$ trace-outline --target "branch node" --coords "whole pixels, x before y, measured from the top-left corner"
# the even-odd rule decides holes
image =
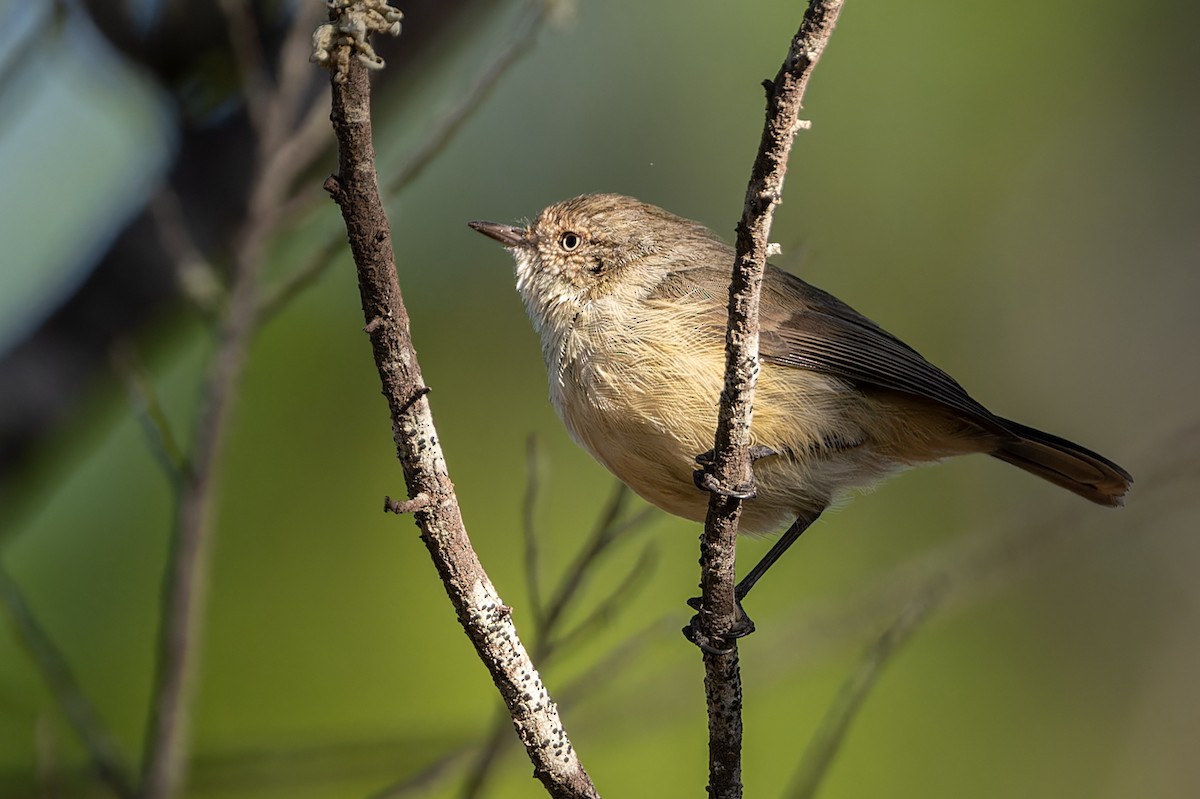
[[[423,397],[431,393],[431,388],[427,386],[421,386],[404,403],[399,409],[399,413],[403,413],[410,409],[415,403]]]
[[[369,335],[375,332],[383,323],[383,318],[376,314],[363,328],[364,333]]]
[[[422,492],[408,500],[404,501],[392,500],[389,496],[385,496],[384,508],[385,512],[389,512],[399,515],[404,515],[414,513],[426,507],[433,501],[429,494]]]

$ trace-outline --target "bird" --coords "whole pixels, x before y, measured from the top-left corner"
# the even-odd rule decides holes
[[[631,197],[615,194],[586,194],[548,206],[525,227],[477,220],[468,226],[504,245],[515,259],[516,287],[539,339],[548,374],[551,402],[573,439],[642,498],[669,513],[694,521],[704,521],[709,495],[697,488],[697,457],[712,449],[723,379],[727,304],[735,250],[706,226]],[[908,345],[836,297],[769,263],[763,279],[760,310],[760,365],[750,429],[755,492],[744,500],[739,529],[759,533],[784,531],[771,550],[737,585],[738,604],[769,568],[825,510],[852,490],[866,488],[903,469],[973,452],[991,455],[1104,507],[1122,506],[1133,477],[1116,463],[1076,443],[992,413],[951,377]]]

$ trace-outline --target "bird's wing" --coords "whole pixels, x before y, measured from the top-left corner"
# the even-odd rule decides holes
[[[830,374],[861,386],[887,389],[932,401],[958,412],[981,427],[1003,435],[1013,435],[1002,420],[972,398],[953,378],[926,360],[918,352],[840,300],[786,272],[768,266],[761,303],[760,356],[767,363]],[[673,273],[664,284],[667,293],[677,297],[698,291],[719,296],[727,296],[728,277],[717,270],[688,269]],[[714,324],[725,325],[725,309],[722,303],[711,304]],[[717,294],[724,280],[726,295]]]

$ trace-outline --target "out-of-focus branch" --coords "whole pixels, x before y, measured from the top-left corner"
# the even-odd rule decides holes
[[[886,620],[891,613],[937,585],[945,593],[938,601],[938,611],[944,614],[975,604],[1041,567],[1052,557],[1081,546],[1108,546],[1106,539],[1097,540],[1084,516],[1095,509],[1070,502],[1060,513],[1031,515],[1027,518],[1006,516],[999,528],[965,531],[952,537],[946,545],[915,556],[874,580],[856,595],[833,597],[823,603],[805,602],[806,608],[787,609],[786,634],[778,643],[782,650],[805,652],[803,662],[825,656]],[[1200,422],[1192,420],[1160,439],[1147,442],[1140,459],[1138,490],[1134,496],[1139,512],[1125,517],[1118,534],[1122,537],[1135,537],[1153,532],[1174,512],[1186,505],[1185,494],[1200,478],[1200,463],[1195,454],[1200,448]],[[770,664],[764,670],[773,671],[778,664]]]
[[[257,136],[261,140],[269,138],[269,109],[273,88],[268,74],[256,24],[248,0],[218,0],[217,5],[225,19],[225,26],[229,35],[232,53],[237,62],[246,109]]]
[[[813,738],[805,749],[802,761],[787,795],[799,799],[814,799],[851,725],[889,660],[907,641],[933,610],[944,594],[944,584],[930,585],[926,592],[916,597],[863,655],[856,668],[843,684],[836,699],[827,712]]]
[[[535,641],[532,658],[545,668],[564,646],[582,634],[596,629],[615,617],[619,607],[627,606],[640,587],[646,584],[653,562],[652,549],[647,547],[621,582],[606,595],[581,623],[570,629],[564,629],[567,614],[581,596],[589,574],[612,547],[626,536],[644,527],[654,510],[648,507],[627,518],[621,518],[631,491],[623,483],[616,483],[612,494],[603,507],[590,535],[571,564],[560,578],[549,602],[535,617]],[[507,719],[501,717],[493,727],[468,770],[462,797],[468,799],[484,795],[490,777],[501,752]],[[529,482],[532,489],[527,495],[524,515],[527,569],[537,569],[537,545],[532,524],[532,503],[536,499],[538,485],[531,438]],[[534,585],[538,582],[535,574],[526,578]],[[593,685],[601,683],[593,671]]]
[[[189,725],[204,622],[211,547],[215,523],[213,508],[229,426],[248,346],[263,317],[290,299],[307,280],[303,276],[264,302],[259,299],[258,276],[270,240],[294,206],[289,203],[297,176],[328,141],[327,112],[318,102],[305,109],[312,73],[299,56],[307,47],[312,24],[324,10],[323,3],[303,3],[295,10],[275,70],[266,67],[253,17],[244,0],[221,0],[257,141],[246,220],[232,238],[230,286],[225,288],[192,239],[173,194],[160,192],[152,206],[154,220],[188,295],[215,320],[217,345],[205,379],[191,452],[182,452],[156,402],[152,385],[140,373],[123,368],[139,401],[145,404],[144,424],[162,464],[177,491],[175,520],[164,578],[159,651],[139,787],[128,792],[149,799],[173,797],[185,782],[190,746]],[[57,675],[41,666],[53,690]],[[505,63],[492,77],[496,81],[507,67]],[[428,143],[415,151],[428,153]],[[458,125],[471,109],[463,109]]]
[[[530,0],[524,15],[502,49],[476,75],[472,83],[455,104],[436,120],[420,145],[413,149],[385,185],[385,194],[392,196],[416,179],[452,139],[462,125],[487,98],[508,71],[535,44],[537,33],[541,30],[553,7],[560,4],[562,0]]]
[[[158,663],[144,760],[141,793],[142,799],[169,799],[177,794],[184,781],[190,746],[190,713],[193,702],[206,607],[213,534],[215,530],[215,496],[234,403],[257,310],[257,276],[262,258],[266,231],[251,228],[237,250],[227,313],[220,323],[217,349],[202,391],[201,407],[189,469],[180,485],[175,523],[163,587],[163,608],[160,620]]]
[[[0,601],[7,610],[20,637],[68,722],[87,750],[93,769],[101,780],[121,799],[134,799],[136,793],[127,759],[91,704],[82,692],[63,656],[37,620],[18,587],[0,563]]]
[[[539,548],[536,531],[535,513],[540,491],[539,450],[536,435],[530,434],[527,439],[527,467],[526,488],[522,506],[522,527],[524,546],[524,568],[529,608],[534,621],[535,628],[539,631],[544,628],[545,612],[541,591],[539,560]]]
[[[413,182],[453,138],[460,128],[479,108],[510,69],[531,49],[552,11],[563,0],[530,0],[526,11],[499,51],[479,69],[465,93],[431,125],[420,141],[409,153],[387,182],[384,194],[393,197]],[[269,318],[323,274],[341,248],[341,242],[335,240],[315,251],[305,264],[299,267],[280,283],[264,300],[263,318]],[[302,191],[279,208],[280,218],[291,218],[292,214],[308,207],[314,197]],[[321,114],[319,120],[306,120],[300,128],[306,131],[319,121],[323,131],[327,116]],[[311,140],[306,134],[298,137],[302,142]]]
[[[187,456],[178,442],[151,380],[138,361],[133,343],[127,340],[117,340],[111,350],[110,355],[115,371],[125,378],[131,402],[146,434],[148,442],[164,473],[176,490],[190,469]]]
[[[333,125],[338,144],[338,173],[324,184],[341,209],[357,269],[364,316],[384,394],[392,417],[393,436],[410,498],[423,494],[431,499],[413,514],[462,626],[500,692],[519,737],[535,767],[535,775],[553,797],[596,797],[597,793],[566,734],[556,708],[513,625],[510,608],[503,604],[470,544],[433,422],[425,386],[410,335],[408,315],[398,284],[390,226],[383,211],[374,160],[368,74],[364,64],[338,49],[360,44],[351,36],[330,37],[330,51],[322,61],[337,66],[333,74]],[[378,0],[333,4],[335,29],[354,30],[359,24],[349,15],[377,13]]]
[[[149,215],[164,249],[172,263],[177,282],[185,297],[197,308],[210,317],[217,316],[225,300],[223,287],[213,267],[200,251],[184,222],[183,213],[178,196],[167,185],[163,185],[151,199],[148,205]]]
[[[787,55],[774,81],[767,81],[767,108],[765,125],[747,189],[744,211],[737,228],[737,250],[730,289],[724,388],[721,397],[711,475],[723,490],[712,492],[701,548],[701,585],[700,630],[709,645],[703,646],[709,719],[709,795],[715,798],[741,797],[742,694],[736,645],[728,636],[742,618],[735,597],[735,552],[743,489],[752,485],[750,450],[751,412],[758,369],[759,306],[773,212],[780,200],[787,163],[794,136],[803,125],[799,115],[808,78],[830,36],[842,4],[840,0],[812,0]]]
[[[202,389],[200,409],[188,469],[179,484],[177,510],[164,581],[157,668],[144,754],[140,796],[144,799],[169,799],[178,793],[185,781],[190,748],[190,716],[194,698],[207,602],[211,554],[215,529],[215,502],[231,417],[251,337],[257,328],[260,311],[258,279],[276,221],[274,212],[307,162],[280,158],[291,137],[280,110],[293,103],[298,86],[272,84],[262,61],[248,8],[238,0],[223,0],[235,51],[247,90],[247,106],[255,122],[256,154],[246,220],[234,237],[231,280],[226,307],[218,325],[216,351]],[[295,57],[295,46],[283,49],[282,57]]]

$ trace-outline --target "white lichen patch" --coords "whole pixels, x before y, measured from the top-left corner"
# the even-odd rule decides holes
[[[328,0],[327,4],[334,18],[330,23],[321,24],[312,35],[313,52],[309,60],[333,70],[335,82],[345,83],[351,57],[355,57],[369,69],[382,69],[384,62],[367,40],[370,32],[399,36],[403,14],[384,0]]]

